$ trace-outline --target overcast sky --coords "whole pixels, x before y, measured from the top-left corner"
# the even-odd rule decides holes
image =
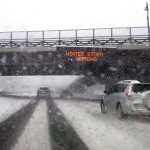
[[[146,19],[146,12],[144,9],[146,5],[146,1],[149,3],[149,9],[150,7],[150,0],[4,0],[0,0],[0,17],[1,21],[0,26],[0,31],[28,30],[40,30],[63,29],[87,28],[115,27],[130,26],[147,26]]]

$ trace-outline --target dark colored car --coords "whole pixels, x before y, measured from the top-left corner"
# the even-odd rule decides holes
[[[60,95],[60,97],[64,98],[68,98],[73,97],[73,96],[72,92],[68,90],[66,90],[62,91],[62,93]]]
[[[47,87],[40,87],[37,91],[37,99],[44,98],[48,99],[49,98],[51,97],[51,92],[49,88]]]

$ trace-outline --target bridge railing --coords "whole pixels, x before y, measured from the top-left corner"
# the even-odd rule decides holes
[[[20,46],[29,47],[43,46],[47,47],[64,46],[86,46],[93,45],[97,46],[102,45],[112,45],[133,44],[144,44],[149,42],[148,31],[147,27],[120,27],[118,28],[105,28],[85,29],[80,29],[60,30],[55,30],[35,31],[24,31],[4,32],[0,32],[0,47],[22,47]]]

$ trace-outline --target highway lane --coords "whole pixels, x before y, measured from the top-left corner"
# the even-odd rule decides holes
[[[50,140],[49,136],[49,132],[48,127],[49,127],[47,113],[47,107],[46,102],[45,100],[41,100],[38,105],[31,117],[23,132],[19,138],[18,141],[12,149],[13,150],[49,150],[51,149],[51,145],[49,140]]]
[[[98,103],[89,102],[85,101],[69,100],[62,99],[60,100],[55,100],[55,102],[58,107],[62,112],[72,126],[78,134],[88,147],[91,150],[97,150],[101,149],[106,150],[112,149],[110,150],[121,150],[119,149],[126,150],[142,150],[149,150],[150,146],[150,129],[149,122],[150,124],[150,119],[144,119],[134,118],[130,117],[125,120],[118,120],[115,114],[114,114],[110,112],[107,114],[103,114],[100,112],[100,108]]]
[[[70,125],[61,112],[56,106],[52,98],[48,99],[49,100],[43,99],[39,100],[38,104],[32,115],[26,125],[24,129],[18,138],[17,142],[15,142],[14,146],[10,149],[13,150],[41,150],[69,150],[89,150],[79,137],[74,130]]]

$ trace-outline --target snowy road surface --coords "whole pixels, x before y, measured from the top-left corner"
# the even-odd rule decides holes
[[[121,150],[119,149],[126,150],[149,150],[150,148],[150,119],[141,119],[133,117],[130,117],[124,120],[118,120],[115,114],[109,112],[106,114],[101,114],[99,104],[87,101],[83,101],[71,100],[59,99],[54,100],[54,101],[58,107],[62,112],[67,120],[89,149],[90,150]],[[14,150],[48,150],[52,149],[51,140],[50,142],[49,122],[47,110],[47,105],[46,100],[40,100],[31,117],[27,123],[25,127],[19,136],[18,140],[11,149]],[[5,112],[12,109],[16,111],[26,104],[30,102],[30,100],[26,101],[17,99],[13,101],[11,101],[12,98],[0,99],[1,105],[3,109],[3,112]]]
[[[0,97],[0,122],[2,122],[8,118],[10,116],[22,108],[30,102],[32,101],[29,99],[23,99],[21,100],[13,98],[4,97]]]
[[[150,127],[149,122],[137,120],[135,119],[129,118],[125,120],[118,120],[115,114],[107,113],[109,114],[101,114],[99,105],[98,103],[86,102],[63,100],[55,100],[55,102],[75,130],[81,138],[89,148],[91,150],[101,150],[99,149],[106,150],[121,150],[119,149],[126,150],[149,150],[150,148]]]
[[[40,101],[37,107],[31,117],[21,136],[16,144],[12,150],[50,150],[49,133],[48,129],[47,108],[46,101],[42,100],[44,101]]]

